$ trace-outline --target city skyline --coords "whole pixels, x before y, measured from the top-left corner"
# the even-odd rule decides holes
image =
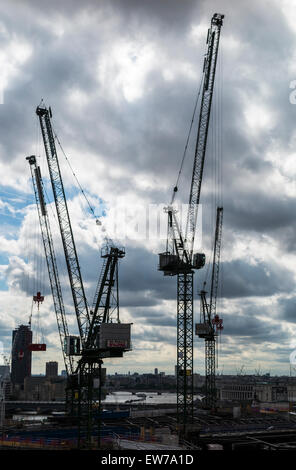
[[[29,322],[33,297],[39,290],[45,298],[38,310],[34,304],[32,319],[33,342],[46,338],[47,352],[33,352],[32,371],[37,373],[45,369],[45,362],[57,361],[63,370],[59,339],[28,164],[24,157],[35,154],[45,180],[49,206],[54,209],[42,143],[35,110],[41,99],[52,108],[54,128],[68,158],[68,163],[61,149],[57,146],[82,273],[90,304],[101,267],[100,249],[112,223],[111,211],[117,205],[146,208],[168,204],[180,165],[201,75],[207,28],[215,10],[225,14],[217,72],[217,79],[202,192],[202,249],[210,262],[218,190],[224,206],[223,244],[218,310],[224,322],[224,331],[218,341],[218,373],[235,373],[243,366],[246,371],[260,370],[276,375],[289,375],[291,354],[296,347],[295,330],[296,273],[295,222],[295,106],[291,97],[296,71],[294,58],[296,49],[295,28],[296,6],[288,2],[263,1],[240,4],[225,0],[170,2],[149,1],[139,4],[133,0],[119,1],[86,2],[70,1],[71,9],[55,1],[50,4],[15,0],[0,6],[1,65],[3,70],[0,112],[0,164],[3,177],[0,187],[0,336],[5,355],[10,356],[12,329]],[[176,364],[176,282],[157,271],[158,253],[165,250],[165,239],[138,237],[137,224],[131,225],[129,236],[118,241],[127,249],[119,268],[120,314],[121,322],[131,322],[133,350],[120,359],[103,361],[108,372],[134,370],[140,373],[157,368],[168,373]],[[49,209],[70,330],[78,333],[56,220]],[[204,342],[194,337],[194,372],[204,374]],[[199,321],[199,292],[209,271],[209,264],[195,275],[195,322]],[[193,154],[188,154],[180,194],[180,202],[187,203]],[[77,177],[101,225],[97,225],[72,173]],[[218,189],[214,154],[217,148],[223,172]]]

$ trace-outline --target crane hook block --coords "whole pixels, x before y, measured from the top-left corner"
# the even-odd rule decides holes
[[[33,296],[33,301],[38,304],[38,310],[39,308],[40,302],[41,304],[44,300],[44,296],[43,295],[42,297],[40,292],[37,292],[37,295]]]

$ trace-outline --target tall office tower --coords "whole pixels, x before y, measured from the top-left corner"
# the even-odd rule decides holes
[[[58,374],[58,362],[54,361],[51,361],[46,363],[46,377],[56,377]]]
[[[32,332],[29,326],[25,325],[20,325],[17,329],[13,330],[12,335],[12,351],[11,355],[12,359],[11,370],[11,381],[13,385],[19,385],[23,386],[25,377],[30,377],[31,375],[32,352],[30,351],[29,346],[32,342]]]

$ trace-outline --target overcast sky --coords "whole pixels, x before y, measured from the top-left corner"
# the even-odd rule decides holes
[[[43,331],[48,348],[46,353],[33,353],[33,373],[44,373],[46,360],[59,360],[59,371],[63,366],[29,170],[25,157],[36,153],[45,180],[50,204],[52,198],[43,146],[35,110],[42,98],[53,110],[53,125],[70,163],[96,214],[102,221],[101,228],[96,224],[59,147],[58,151],[87,295],[91,303],[101,264],[100,251],[105,228],[112,229],[112,210],[119,205],[129,207],[137,204],[140,212],[151,204],[164,205],[169,202],[180,164],[201,76],[207,29],[214,12],[224,13],[212,115],[202,192],[202,220],[198,250],[204,251],[210,261],[216,204],[223,203],[224,213],[221,281],[218,312],[224,321],[224,330],[219,343],[219,373],[236,373],[243,365],[246,372],[269,372],[274,375],[289,374],[290,368],[289,355],[296,347],[295,325],[296,227],[296,132],[296,110],[293,88],[296,77],[296,4],[291,0],[239,1],[153,0],[41,1],[12,0],[0,4],[0,220],[0,336],[5,352],[9,357],[12,329],[29,321],[33,295],[40,289],[46,298],[38,313],[33,307],[33,327],[36,341]],[[126,237],[117,241],[126,247],[126,257],[120,263],[121,321],[132,322],[133,351],[120,360],[105,361],[109,372],[151,372],[155,368],[173,374],[176,361],[176,278],[165,278],[157,271],[158,253],[165,249],[165,239],[138,237],[132,222]],[[56,220],[51,218],[70,330],[75,332],[76,321],[73,312]],[[192,165],[192,148],[196,134],[196,122],[180,185],[180,202],[187,203]],[[210,269],[208,265],[195,276],[195,321],[199,320],[199,290]],[[204,374],[204,343],[195,337],[195,372]]]

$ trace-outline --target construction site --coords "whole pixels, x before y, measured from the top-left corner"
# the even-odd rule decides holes
[[[165,237],[155,243],[152,258],[153,273],[135,254],[138,241],[126,246],[123,239],[109,232],[105,219],[112,208],[104,202],[104,185],[100,186],[100,174],[89,175],[86,150],[85,163],[89,178],[97,180],[100,208],[86,185],[86,180],[75,168],[75,160],[64,149],[63,129],[56,134],[56,112],[53,99],[42,99],[27,119],[36,120],[36,155],[22,147],[23,156],[18,165],[29,183],[31,202],[26,217],[33,215],[32,232],[24,232],[24,249],[31,253],[18,284],[25,293],[32,310],[16,315],[15,327],[7,326],[5,345],[1,352],[0,381],[0,450],[92,450],[199,451],[296,450],[296,379],[293,360],[280,357],[279,362],[288,362],[289,372],[275,375],[258,370],[251,374],[244,370],[248,357],[243,348],[249,349],[248,339],[236,350],[236,337],[240,338],[239,323],[229,321],[223,302],[224,297],[237,299],[235,292],[224,294],[223,268],[230,262],[223,258],[223,235],[229,219],[223,201],[228,188],[223,185],[223,143],[230,134],[222,135],[222,87],[220,51],[228,19],[222,12],[209,15],[206,33],[202,28],[202,63],[195,64],[200,75],[196,96],[190,97],[191,107],[185,110],[190,117],[176,171],[168,172],[171,185],[164,184],[164,191],[170,197],[161,208],[165,226]],[[151,311],[152,318],[169,307],[168,298],[175,310],[168,323],[173,333],[167,336],[161,322],[150,323],[147,330],[142,326]],[[141,290],[137,290],[138,275],[134,265],[145,271],[142,281],[148,294],[140,300]],[[153,295],[156,283],[165,293],[159,305]],[[237,373],[224,373],[221,364],[229,359]],[[86,241],[98,255],[99,261],[81,245]],[[158,341],[169,344],[162,353],[153,346]],[[116,175],[116,170],[106,162],[103,171]],[[128,313],[133,303],[139,306],[138,316]],[[72,132],[70,120],[64,129],[68,139]],[[235,290],[241,279],[237,272],[233,285]],[[265,265],[263,274],[270,279],[272,273]],[[88,216],[80,215],[79,199]],[[126,278],[125,265],[134,275]],[[69,189],[70,177],[75,183],[75,189]],[[202,251],[201,234],[208,253]],[[145,318],[145,306],[153,306]],[[224,353],[223,335],[228,335]],[[211,203],[203,203],[203,192]],[[254,322],[255,339],[259,325]],[[120,192],[114,182],[113,193]],[[251,312],[255,304],[246,304]],[[266,348],[266,357],[274,350]],[[62,362],[60,374],[57,359]],[[55,320],[55,327],[50,320],[50,314]],[[174,106],[180,106],[179,96]],[[124,229],[119,220],[119,232]],[[170,97],[174,105],[174,91]],[[160,362],[153,363],[158,355]]]

